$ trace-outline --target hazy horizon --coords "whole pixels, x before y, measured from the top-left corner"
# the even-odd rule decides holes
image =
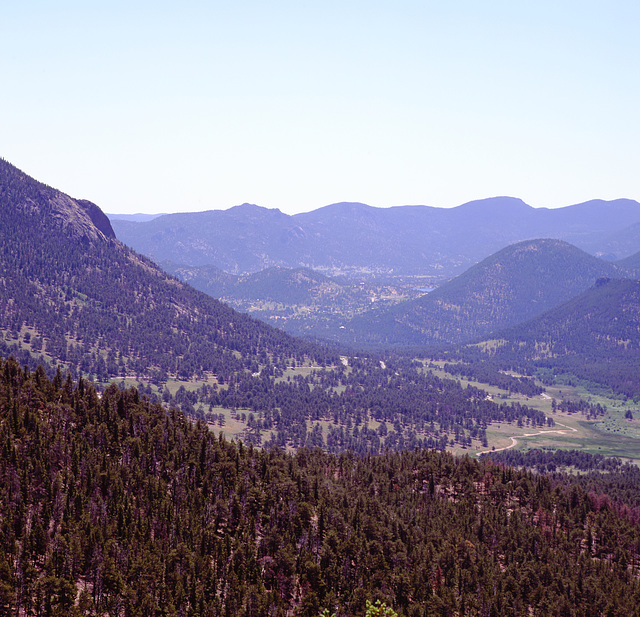
[[[534,207],[556,207],[595,199],[640,198],[638,163],[640,87],[635,75],[640,45],[635,29],[640,17],[640,5],[631,1],[538,3],[381,1],[309,4],[289,2],[261,3],[249,0],[228,5],[192,0],[183,3],[115,1],[103,7],[69,0],[53,4],[37,1],[7,5],[0,26],[0,61],[3,71],[3,112],[0,122],[4,158],[32,176],[75,197],[89,199],[109,213],[204,211],[250,202],[292,214],[347,200],[383,207],[417,204],[448,208],[491,195],[515,195]]]
[[[253,206],[273,210],[278,210],[286,214],[293,216],[310,212],[327,207],[345,203],[358,204],[373,208],[387,209],[391,208],[414,207],[427,207],[449,209],[460,207],[472,203],[502,198],[511,199],[521,199],[514,196],[492,196],[494,197],[481,198],[462,203],[449,206],[442,206],[422,204],[402,204],[387,206],[379,206],[362,202],[347,202],[343,201],[319,206],[314,208],[302,209],[297,212],[291,213],[285,212],[278,208],[271,208],[257,204],[243,203],[220,208],[207,208],[200,210],[182,210],[171,212],[104,212],[110,217],[133,217],[137,216],[144,217],[156,217],[174,214],[189,214],[213,211],[224,211],[243,206]],[[625,197],[620,197],[608,200],[601,200],[598,198],[589,199],[582,202],[566,204],[561,204],[553,206],[534,206],[523,201],[526,205],[536,209],[556,209],[574,206],[594,201],[598,201],[611,202],[621,200],[625,200],[638,201]]]

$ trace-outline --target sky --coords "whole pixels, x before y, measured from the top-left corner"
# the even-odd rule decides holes
[[[92,200],[108,213],[151,213],[224,209],[248,202],[294,214],[342,201],[356,201],[379,207],[417,204],[449,208],[476,199],[504,195],[518,197],[534,207],[560,207],[593,199],[640,198],[640,36],[640,3],[635,0],[528,0],[260,1],[244,0],[120,1],[25,0],[5,3],[0,12],[0,156],[30,175],[75,197]]]

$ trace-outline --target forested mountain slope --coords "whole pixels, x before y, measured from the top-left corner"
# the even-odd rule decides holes
[[[360,344],[389,345],[419,345],[457,343],[476,338],[531,318],[567,300],[588,288],[598,277],[619,275],[620,271],[615,265],[598,259],[571,245],[559,240],[543,239],[522,242],[505,248],[472,267],[461,275],[419,299],[403,303],[385,311],[368,313],[355,318],[334,335],[340,340]]]
[[[425,615],[604,615],[630,617],[640,615],[638,508],[609,499],[592,483],[589,495],[567,478],[550,479],[497,465],[425,450],[371,457],[335,456],[304,448],[294,456],[280,451],[255,450],[218,439],[201,423],[193,423],[140,397],[137,391],[109,387],[100,398],[91,385],[57,376],[50,382],[41,369],[26,374],[15,361],[0,361],[0,613],[6,615],[125,616],[247,616],[260,615],[315,617],[325,609],[341,617],[363,616],[366,600],[382,600],[402,617]]]
[[[230,374],[256,371],[284,358],[309,356],[324,361],[326,350],[303,343],[244,315],[167,275],[151,262],[124,246],[114,238],[109,222],[96,205],[73,199],[28,177],[4,160],[0,160],[0,330],[4,352],[23,353],[21,357],[28,362],[28,354],[66,363],[77,373],[92,374],[102,381],[117,375],[134,375],[162,380],[169,373],[186,379],[205,372]]]
[[[488,356],[503,365],[522,366],[527,364],[550,369],[556,372],[568,372],[587,380],[608,385],[618,392],[632,397],[640,393],[640,383],[638,379],[638,368],[640,364],[640,280],[602,278],[584,293],[553,309],[531,320],[495,335],[489,344],[474,345],[468,348],[468,358]]]
[[[616,263],[619,267],[625,270],[634,276],[634,278],[640,278],[640,251],[631,255],[624,259],[620,260]],[[638,227],[640,232],[640,224]]]
[[[363,453],[419,447],[465,447],[486,442],[485,427],[492,422],[525,422],[544,427],[548,421],[543,413],[520,404],[510,405],[489,401],[485,392],[434,377],[422,363],[399,359],[385,363],[372,357],[341,357],[325,347],[304,343],[232,309],[162,272],[157,266],[96,229],[76,201],[38,183],[2,160],[0,183],[5,188],[0,205],[0,328],[4,357],[13,354],[24,364],[34,368],[38,360],[62,363],[66,371],[96,380],[101,385],[112,379],[140,381],[147,395],[160,401],[177,403],[191,415],[218,424],[221,416],[238,423],[237,410],[244,410],[243,439],[257,445],[269,443],[283,447],[319,446],[338,452],[349,448]],[[65,216],[51,216],[52,204],[65,203]]]
[[[252,273],[275,265],[289,268],[308,267],[330,275],[375,276],[392,274],[431,275],[446,280],[509,244],[533,238],[556,238],[572,243],[593,254],[605,253],[614,258],[622,258],[640,249],[640,236],[627,233],[627,229],[640,221],[640,203],[623,199],[608,202],[597,200],[558,209],[533,208],[518,199],[506,196],[475,201],[450,209],[422,206],[402,206],[390,208],[377,208],[358,203],[341,203],[290,216],[277,210],[246,204],[225,210],[164,215],[145,222],[112,220],[118,239],[158,262],[167,261],[190,266],[213,265],[232,274]],[[617,235],[623,235],[628,239],[615,245]]]

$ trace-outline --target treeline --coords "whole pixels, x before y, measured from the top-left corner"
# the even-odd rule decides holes
[[[639,615],[640,519],[632,508],[624,513],[595,500],[569,480],[558,481],[486,462],[427,450],[359,457],[348,453],[336,456],[303,447],[294,456],[277,450],[259,450],[218,439],[201,422],[191,423],[175,410],[168,413],[133,390],[110,387],[99,397],[92,385],[57,374],[51,382],[41,369],[27,373],[13,360],[0,362],[0,615],[220,616],[285,615],[316,616],[325,609],[342,617],[361,615],[367,600],[384,602],[401,616],[440,615]]]
[[[554,398],[552,401],[552,411],[559,411],[571,414],[574,413],[580,413],[590,419],[595,419],[607,415],[607,406],[599,403],[593,404],[581,398],[579,399],[563,399],[558,402]]]
[[[559,469],[572,468],[576,470],[585,471],[619,472],[623,466],[622,460],[617,457],[606,457],[600,454],[593,454],[580,450],[557,450],[535,449],[524,451],[509,449],[498,452],[487,453],[482,456],[496,462],[500,462],[510,466],[532,468],[542,473],[547,472],[554,472]]]

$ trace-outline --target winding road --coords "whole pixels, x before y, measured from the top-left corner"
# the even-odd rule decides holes
[[[569,432],[578,432],[576,428],[569,427],[563,424],[556,422],[556,425],[566,427],[563,429],[557,429],[541,431],[534,433],[524,434],[510,437],[512,443],[509,445],[504,447],[475,453],[477,457],[486,453],[497,452],[513,448],[518,444],[518,438],[543,435],[552,433],[565,435]]]

